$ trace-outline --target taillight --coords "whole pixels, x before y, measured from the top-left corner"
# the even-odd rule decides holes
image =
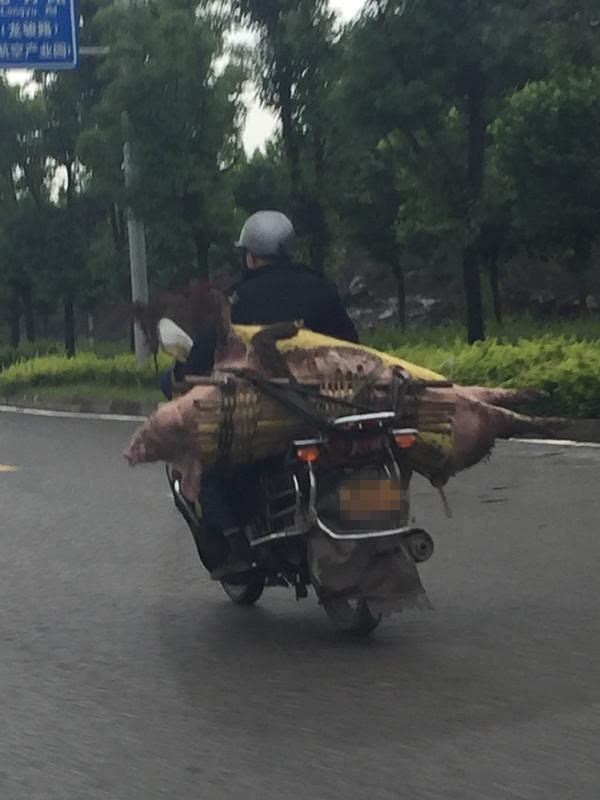
[[[314,445],[310,446],[302,447],[297,450],[297,455],[298,459],[306,463],[310,462],[314,462],[318,460],[320,453],[320,451],[318,447]]]
[[[405,450],[413,447],[417,440],[417,431],[410,429],[393,431],[393,436],[396,446],[400,449]]]

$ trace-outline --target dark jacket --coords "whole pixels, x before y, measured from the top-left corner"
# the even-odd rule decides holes
[[[308,329],[343,340],[358,342],[357,332],[344,307],[334,284],[323,278],[308,267],[291,264],[273,264],[246,271],[241,279],[231,287],[227,294],[232,307],[232,321],[236,324],[270,324],[301,319]]]
[[[242,277],[226,293],[231,304],[232,323],[246,325],[265,325],[302,319],[306,328],[335,338],[358,343],[358,334],[343,305],[335,285],[305,266],[288,263],[279,263],[245,271]],[[175,376],[180,381],[185,374],[205,374],[211,371],[214,364],[215,335],[211,334],[196,341],[185,364],[177,366]]]

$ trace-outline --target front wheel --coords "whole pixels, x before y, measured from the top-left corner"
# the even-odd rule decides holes
[[[322,605],[329,618],[337,629],[358,636],[368,636],[379,624],[383,616],[373,614],[365,600],[336,599],[322,600]]]
[[[251,577],[247,583],[241,584],[230,583],[224,580],[220,582],[227,596],[237,605],[250,606],[259,600],[263,593],[265,586],[265,580],[261,577]]]

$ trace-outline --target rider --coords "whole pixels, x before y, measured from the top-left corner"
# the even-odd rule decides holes
[[[301,319],[307,329],[344,340],[358,343],[358,334],[344,307],[334,284],[319,275],[311,268],[293,262],[296,236],[291,220],[281,212],[264,210],[251,215],[243,227],[236,247],[241,248],[244,254],[242,277],[226,292],[231,306],[232,323],[246,325],[265,325]],[[203,374],[212,371],[215,341],[212,337],[196,342],[185,364],[178,370],[177,379],[186,374]]]
[[[344,307],[335,285],[319,275],[312,268],[293,262],[296,238],[294,228],[288,217],[279,211],[262,210],[250,216],[244,225],[236,246],[242,249],[244,254],[242,277],[227,291],[233,324],[264,325],[302,319],[306,328],[332,337],[358,343],[358,334]],[[222,534],[235,531],[238,524],[232,508],[239,496],[232,481],[214,474],[204,478],[200,499],[207,531],[203,546],[212,552],[208,560],[220,566],[219,572],[226,572],[234,558]],[[176,366],[175,378],[181,380],[185,374],[209,374],[213,369],[215,341],[214,337],[207,337],[195,342],[185,363]],[[231,543],[235,540],[229,534],[226,539]]]

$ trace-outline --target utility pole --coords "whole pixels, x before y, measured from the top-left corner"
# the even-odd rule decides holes
[[[148,291],[145,228],[143,220],[138,218],[129,204],[126,211],[127,218],[130,267],[132,302],[148,303],[149,295]],[[132,162],[131,149],[131,144],[129,140],[129,122],[127,113],[125,110],[122,114],[122,127],[125,134],[125,143],[123,148],[125,180],[126,188],[131,189],[135,182],[135,169]],[[134,339],[136,360],[138,369],[149,356],[150,352],[139,322],[135,320],[134,325]]]
[[[137,218],[132,208],[128,205],[126,211],[128,230],[132,302],[148,303],[149,296],[148,291],[145,231],[143,220]],[[127,112],[125,109],[121,116],[122,127],[125,141],[123,149],[125,181],[128,190],[135,186],[136,176],[135,161],[132,157],[131,148],[131,129]],[[134,340],[137,365],[139,369],[149,356],[150,352],[139,322],[134,321]],[[132,0],[115,0],[115,4],[128,11],[132,4]]]

